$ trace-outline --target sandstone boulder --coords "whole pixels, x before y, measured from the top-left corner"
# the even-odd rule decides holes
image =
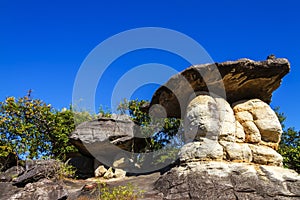
[[[219,141],[212,140],[205,138],[201,138],[201,140],[199,141],[188,143],[183,146],[178,153],[179,157],[181,163],[194,161],[209,160],[221,160],[223,157],[223,147],[217,142]]]
[[[122,178],[126,177],[126,171],[125,171],[121,169],[117,169],[119,168],[115,169],[114,176],[116,178]]]
[[[266,146],[260,145],[253,145],[249,144],[249,146],[252,152],[253,160],[254,163],[262,164],[267,165],[273,165],[282,166],[282,163],[283,159],[281,155],[271,148]]]
[[[168,82],[159,88],[153,95],[150,106],[155,104],[159,104],[164,107],[168,116],[180,118],[186,114],[185,110],[191,98],[196,96],[195,93],[200,91],[204,91],[208,92],[208,88],[214,93],[219,96],[223,97],[231,104],[240,100],[257,98],[267,103],[270,103],[273,91],[277,89],[280,86],[281,80],[290,70],[290,65],[287,59],[270,59],[263,61],[254,61],[247,59],[243,59],[235,61],[231,61],[220,63],[199,65],[195,65],[170,78]]]
[[[233,104],[233,109],[235,113],[236,119],[243,125],[246,135],[246,141],[254,143],[258,143],[261,139],[264,142],[269,142],[277,144],[280,142],[280,138],[282,133],[281,125],[274,111],[270,107],[269,105],[262,101],[258,99],[252,99],[250,100],[245,100],[237,102]]]
[[[220,141],[220,143],[224,148],[226,155],[227,159],[233,161],[238,161],[251,162],[252,160],[252,154],[251,150],[248,145],[248,144],[243,143],[239,143],[231,142]]]
[[[190,142],[196,140],[196,141],[203,137],[217,141],[220,130],[220,125],[219,112],[217,104],[214,98],[208,95],[199,95],[190,102],[188,106],[185,121],[185,138],[186,142]]]
[[[236,130],[235,134],[236,138],[236,142],[245,142],[245,134],[243,126],[238,122],[240,121],[236,121],[235,126],[235,130]]]
[[[105,173],[103,176],[103,178],[108,179],[110,179],[114,177],[114,173],[112,168],[110,167]]]

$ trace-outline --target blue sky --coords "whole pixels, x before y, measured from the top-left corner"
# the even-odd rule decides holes
[[[0,67],[1,71],[0,86],[0,101],[9,96],[25,96],[27,89],[32,89],[34,97],[42,99],[56,108],[68,107],[72,100],[73,85],[77,72],[87,55],[102,41],[120,32],[130,29],[142,27],[162,27],[172,29],[183,33],[194,39],[204,47],[214,61],[219,62],[247,57],[254,60],[264,60],[266,56],[272,53],[279,57],[288,58],[291,63],[291,72],[285,77],[281,86],[273,95],[272,106],[280,106],[287,117],[286,125],[300,129],[298,100],[300,96],[299,92],[300,62],[300,2],[295,0],[277,1],[201,1],[197,0],[133,1],[30,1],[1,0],[0,5]],[[113,77],[117,78],[122,73],[134,66],[145,63],[154,62],[166,64],[180,71],[187,67],[187,62],[169,53],[152,50],[145,52],[135,52],[116,61],[107,72],[107,82],[113,83]],[[98,89],[96,99],[97,105],[109,106],[111,87],[108,83],[107,87]],[[140,89],[134,94],[133,98],[149,99],[156,86],[150,85]]]

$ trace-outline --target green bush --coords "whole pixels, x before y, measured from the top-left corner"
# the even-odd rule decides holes
[[[64,179],[65,178],[75,178],[76,168],[73,166],[68,164],[68,162],[62,163],[64,162],[58,162],[60,163],[58,167],[57,166],[56,178],[60,180]]]
[[[99,187],[100,193],[99,200],[135,200],[139,198],[142,198],[143,196],[144,191],[140,190],[132,185],[130,183],[124,186],[120,186],[109,188],[105,183],[101,183]]]
[[[290,169],[293,169],[299,173],[300,173],[300,131],[296,131],[293,127],[285,128],[284,122],[286,118],[283,113],[279,112],[279,108],[275,108],[275,111],[282,126],[284,131],[283,132],[280,143],[278,152],[282,155],[283,159],[283,162],[284,166]]]
[[[174,118],[150,118],[150,117],[145,108],[150,103],[144,100],[131,100],[129,101],[125,99],[119,104],[118,110],[123,114],[128,114],[131,116],[132,120],[140,126],[141,133],[145,139],[147,145],[144,151],[147,152],[153,152],[152,165],[158,165],[162,163],[171,162],[175,160],[179,149],[183,144],[183,131],[181,125],[181,120]],[[144,159],[144,155],[142,153],[138,158],[137,162],[139,164],[143,163]]]
[[[23,159],[27,158],[34,159],[45,157],[53,157],[62,160],[66,160],[68,152],[76,152],[77,150],[74,146],[70,144],[68,136],[75,129],[74,116],[78,116],[77,120],[82,118],[86,119],[86,115],[90,116],[89,114],[83,113],[74,113],[71,109],[64,109],[61,111],[55,110],[51,105],[46,103],[39,99],[34,99],[29,95],[19,98],[10,97],[6,98],[4,102],[0,102],[0,156],[5,157],[8,153],[12,152],[20,158]],[[80,118],[81,115],[85,116]]]

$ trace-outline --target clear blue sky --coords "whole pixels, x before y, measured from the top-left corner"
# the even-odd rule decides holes
[[[0,67],[1,71],[0,86],[0,101],[9,96],[25,96],[27,89],[32,89],[34,97],[42,99],[56,108],[68,107],[72,100],[72,90],[77,71],[88,53],[102,41],[115,34],[129,29],[141,27],[162,27],[176,30],[188,35],[201,44],[215,61],[219,62],[247,57],[254,60],[264,60],[266,56],[272,53],[279,57],[284,57],[289,59],[291,63],[291,73],[285,77],[281,86],[273,95],[272,106],[279,106],[288,118],[286,124],[300,129],[299,120],[300,107],[298,103],[300,98],[298,81],[300,76],[300,4],[298,0],[272,1],[265,0],[261,1],[220,1],[181,0],[123,1],[102,1],[63,1],[1,0],[0,5]],[[151,51],[146,54],[137,53],[116,62],[115,67],[111,69],[111,74],[124,71],[127,66],[152,62],[156,62],[171,65],[178,70],[182,70],[187,67],[184,61],[168,54],[157,51]],[[109,92],[111,87],[102,88],[102,94],[97,93],[97,105],[109,105]],[[149,99],[155,87],[149,86],[137,92],[134,97]]]

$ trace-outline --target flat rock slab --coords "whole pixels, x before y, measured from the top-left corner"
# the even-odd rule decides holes
[[[186,69],[170,78],[168,82],[159,88],[153,95],[150,106],[157,104],[162,105],[166,110],[167,116],[180,118],[182,112],[184,112],[190,100],[194,98],[198,92],[204,91],[213,93],[226,99],[230,104],[240,100],[257,98],[267,103],[270,103],[273,91],[279,87],[282,79],[290,70],[290,65],[288,59],[279,58],[277,59],[270,59],[263,61],[253,61],[248,59],[244,59],[219,63],[199,65],[195,65]]]
[[[118,152],[120,148],[125,151],[129,151],[133,150],[136,152],[145,147],[146,143],[145,139],[139,137],[139,130],[137,125],[131,120],[129,116],[123,115],[113,115],[109,118],[103,117],[90,121],[84,122],[77,126],[75,130],[71,133],[69,137],[71,142],[79,151],[82,154],[89,157],[93,157],[97,158],[97,156],[105,158],[114,158],[116,152]],[[134,145],[134,149],[132,149]]]
[[[176,167],[160,177],[158,181],[155,183],[156,189],[162,192],[164,199],[168,200],[183,199],[218,199],[222,200],[233,199],[259,199],[257,200],[270,199],[287,200],[300,198],[300,176],[295,171],[274,166],[254,165],[243,163],[210,162],[209,162],[193,162],[183,166]]]

